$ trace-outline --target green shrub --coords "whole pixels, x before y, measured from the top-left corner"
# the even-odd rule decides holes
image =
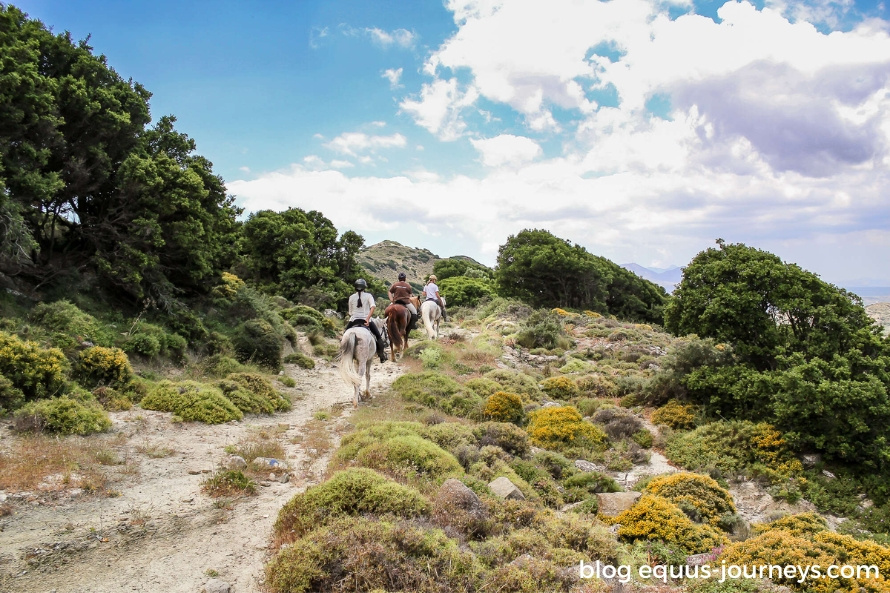
[[[80,383],[88,387],[94,387],[98,385],[107,385],[121,387],[133,380],[134,374],[128,358],[125,352],[118,348],[108,348],[97,346],[82,351],[78,357],[75,369],[75,374]]]
[[[518,395],[501,391],[499,391],[489,396],[482,411],[483,418],[500,422],[510,422],[519,425],[521,425],[525,415],[521,400]]]
[[[480,446],[494,445],[513,455],[523,457],[530,451],[528,435],[525,431],[511,423],[499,422],[484,422],[473,426],[473,433],[476,437]]]
[[[534,455],[533,460],[535,464],[544,469],[556,480],[562,480],[575,474],[577,471],[573,463],[561,454],[550,451],[540,451]]]
[[[280,383],[281,383],[287,387],[292,388],[296,386],[297,384],[296,380],[291,377],[285,376],[280,376],[278,379]]]
[[[408,436],[399,436],[370,444],[359,451],[355,459],[360,466],[379,470],[394,477],[411,478],[417,477],[439,483],[450,477],[460,477],[464,472],[462,467],[453,455],[432,442],[419,436],[412,435]]]
[[[0,416],[3,416],[8,411],[17,409],[25,403],[25,395],[21,390],[15,387],[11,381],[0,373]]]
[[[36,342],[23,341],[16,336],[0,331],[0,375],[4,376],[8,382],[3,400],[0,400],[0,406],[8,410],[14,409],[26,401],[61,394],[65,389],[65,378],[70,366],[64,354],[59,348],[41,348]]]
[[[511,469],[533,488],[544,504],[552,508],[559,508],[565,503],[561,492],[561,488],[545,469],[537,466],[533,462],[520,459],[514,459],[509,464]]]
[[[460,549],[457,542],[438,529],[429,529],[406,521],[394,522],[353,517],[344,517],[309,533],[281,551],[266,566],[266,585],[272,593],[302,593],[313,591],[344,593],[355,591],[404,591],[421,592],[476,591],[483,568],[472,553]]]
[[[565,497],[567,502],[578,502],[589,498],[591,494],[602,493],[609,493],[622,491],[620,487],[616,481],[607,475],[595,471],[590,472],[580,472],[568,477],[562,482],[565,489]]]
[[[807,512],[783,517],[766,523],[757,523],[752,526],[755,533],[759,534],[772,530],[781,530],[786,531],[795,536],[802,537],[808,537],[828,529],[827,522],[822,516],[812,512]]]
[[[675,400],[671,400],[652,414],[652,423],[666,425],[674,429],[685,429],[694,426],[695,416],[694,407],[691,405],[685,405]]]
[[[237,328],[232,340],[238,358],[243,362],[249,361],[277,371],[280,368],[284,336],[279,333],[266,319],[251,319],[240,324]]]
[[[175,333],[168,333],[163,327],[150,323],[142,322],[137,324],[128,337],[124,347],[127,352],[136,353],[149,358],[160,356],[168,356],[176,360],[183,360],[188,344],[186,339]]]
[[[40,303],[29,313],[29,319],[42,327],[50,333],[49,341],[52,345],[70,353],[83,342],[90,342],[96,345],[109,347],[113,345],[114,336],[102,323],[67,300],[61,300],[51,303]]]
[[[541,388],[544,393],[551,398],[561,400],[568,400],[577,395],[578,389],[574,382],[570,378],[560,376],[558,377],[551,377],[547,379],[541,384]]]
[[[558,450],[569,450],[579,448],[604,449],[607,440],[606,435],[597,427],[583,420],[577,409],[571,406],[557,407],[542,408],[529,414],[530,421],[527,430],[533,444],[540,447]]]
[[[283,362],[287,364],[295,364],[301,368],[308,369],[315,369],[315,363],[313,359],[299,352],[295,352],[284,357]]]
[[[145,409],[170,412],[187,421],[198,421],[210,424],[215,424],[242,419],[243,414],[217,387],[192,381],[187,381],[176,383],[169,381],[162,381],[142,399],[141,407]]]
[[[641,447],[647,449],[652,447],[654,443],[654,438],[652,433],[647,428],[643,428],[630,436],[631,440]]]
[[[644,491],[668,499],[676,505],[696,522],[705,522],[715,527],[719,527],[726,517],[735,513],[736,509],[731,495],[714,480],[708,476],[692,473],[683,472],[659,477],[650,481]]]
[[[229,356],[218,353],[210,356],[202,361],[201,367],[207,375],[218,377],[224,377],[234,373],[246,372],[248,367],[240,363],[235,359]]]
[[[263,406],[264,408],[268,407],[273,411],[286,411],[291,409],[291,404],[290,400],[276,390],[272,383],[260,375],[255,373],[250,373],[243,372],[239,373],[233,373],[227,376],[226,380],[238,384],[258,398],[268,404]]]
[[[563,374],[580,373],[589,371],[590,365],[583,361],[576,358],[572,358],[558,370]]]
[[[546,311],[536,311],[524,322],[516,338],[517,343],[526,348],[532,349],[540,347],[550,349],[560,347],[565,348],[570,347],[571,343],[567,336],[561,319],[557,314]]]
[[[615,383],[611,380],[600,375],[588,375],[576,379],[575,382],[579,392],[584,395],[591,396],[597,398],[613,398],[618,396],[618,389]]]
[[[718,421],[700,427],[690,432],[676,432],[669,438],[666,449],[666,456],[673,462],[692,471],[698,471],[715,476],[760,476],[773,483],[784,483],[790,478],[798,478],[802,473],[802,466],[788,447],[781,434],[771,425],[764,423],[757,424],[747,421]]]
[[[80,401],[80,400],[65,396],[35,401],[28,403],[17,411],[14,418],[14,425],[17,430],[24,431],[45,431],[61,435],[84,435],[106,431],[111,428],[112,423],[107,413],[95,400]]]
[[[502,390],[520,395],[530,400],[538,400],[542,394],[536,380],[532,377],[521,372],[507,369],[496,369],[485,373],[484,377],[498,383],[502,386]]]
[[[465,382],[463,386],[481,397],[487,397],[499,391],[503,391],[501,384],[493,380],[483,377],[476,377]]]
[[[110,411],[124,411],[132,409],[133,405],[133,401],[126,395],[113,388],[105,386],[101,386],[93,390],[92,394],[105,410]]]
[[[330,479],[295,496],[280,510],[274,528],[274,534],[281,542],[290,542],[343,516],[356,516],[369,514],[380,515],[390,514],[407,518],[430,514],[431,504],[417,490],[397,483],[369,469],[363,468],[353,468],[333,474]]]
[[[246,388],[241,384],[228,379],[224,379],[217,382],[215,386],[219,388],[225,397],[230,401],[243,413],[260,414],[271,414],[275,412],[275,408],[269,400],[255,394]]]
[[[413,401],[434,407],[439,407],[439,400],[462,392],[463,388],[457,381],[441,374],[429,371],[420,373],[406,373],[394,381],[392,386],[394,390],[406,400]]]
[[[696,525],[675,505],[663,498],[646,493],[634,506],[609,521],[619,525],[618,534],[621,540],[633,542],[639,540],[658,540],[681,547],[688,554],[706,553],[728,542],[726,536],[708,525]]]
[[[215,497],[238,495],[252,495],[256,493],[256,483],[245,475],[239,470],[221,470],[216,472],[202,482],[202,490],[210,496]]]

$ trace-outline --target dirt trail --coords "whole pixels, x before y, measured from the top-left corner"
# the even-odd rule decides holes
[[[290,391],[298,396],[290,412],[268,416],[250,416],[240,422],[214,426],[192,423],[171,424],[169,414],[138,409],[113,414],[113,433],[104,437],[115,451],[127,458],[127,474],[116,477],[112,487],[121,493],[115,497],[87,496],[75,490],[18,494],[0,493],[14,513],[0,519],[0,591],[13,593],[113,593],[133,591],[158,593],[201,592],[215,579],[230,584],[232,593],[260,592],[271,529],[279,509],[296,494],[320,480],[330,455],[313,449],[313,440],[299,440],[316,411],[334,409],[325,429],[336,446],[340,432],[348,426],[352,392],[332,364],[317,360],[313,371],[288,365],[285,372],[298,382]],[[271,479],[262,481],[256,496],[240,500],[228,509],[201,491],[201,483],[228,457],[223,447],[238,443],[257,430],[277,433],[286,450],[291,477],[287,484]],[[372,375],[371,393],[384,391],[401,372],[397,364],[374,364]],[[165,448],[176,452],[166,457],[153,458],[143,452]],[[14,438],[4,426],[4,441]]]

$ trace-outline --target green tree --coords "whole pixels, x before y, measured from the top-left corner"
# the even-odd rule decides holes
[[[493,279],[493,271],[489,268],[485,266],[466,259],[455,257],[437,260],[434,264],[433,272],[437,277],[439,281],[454,277],[461,276],[472,278],[477,278],[489,280]]]
[[[536,307],[557,307],[583,309],[612,314],[634,320],[661,323],[663,305],[668,297],[663,289],[626,271],[607,259],[590,254],[585,248],[554,236],[546,230],[527,230],[509,238],[499,250],[496,278],[503,294],[519,298]]]
[[[449,306],[463,306],[474,307],[481,299],[495,295],[496,293],[495,289],[491,282],[478,278],[471,278],[464,276],[452,276],[439,281],[440,294],[444,295]]]
[[[290,208],[283,212],[265,210],[252,213],[243,226],[243,261],[253,282],[266,291],[277,292],[292,300],[310,301],[317,306],[333,306],[352,290],[353,276],[361,272],[354,258],[363,244],[363,237],[349,230],[338,239],[338,233],[332,222],[316,211],[306,212],[298,208]]]

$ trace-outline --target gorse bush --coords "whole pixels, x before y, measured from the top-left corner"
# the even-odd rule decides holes
[[[274,528],[275,535],[281,542],[291,542],[318,528],[344,516],[377,515],[393,515],[406,518],[428,515],[431,509],[430,502],[416,490],[393,481],[372,470],[364,468],[352,468],[334,474],[330,479],[295,496],[280,510]]]
[[[184,358],[188,344],[186,339],[178,334],[168,332],[159,325],[143,322],[139,322],[127,338],[124,348],[127,352],[132,352],[150,358],[161,356],[167,356],[179,361]]]
[[[66,396],[47,399],[43,399],[26,404],[15,413],[14,422],[15,428],[20,431],[44,431],[61,435],[86,435],[106,431],[111,428],[111,421],[106,412],[95,400],[88,400],[84,401]]]
[[[570,406],[562,407],[547,407],[528,414],[530,419],[527,431],[533,444],[543,448],[559,450],[569,450],[581,448],[605,449],[607,438],[601,429],[583,420],[577,409]]]
[[[521,425],[525,415],[521,400],[518,395],[502,391],[498,391],[490,396],[486,401],[482,414],[484,418],[500,422],[510,422],[516,424]]]
[[[128,358],[125,352],[118,348],[108,348],[97,346],[82,351],[78,357],[75,368],[75,374],[81,384],[88,387],[94,387],[98,385],[106,385],[120,387],[125,385],[133,379],[134,374]]]
[[[61,394],[66,390],[65,379],[70,366],[63,352],[57,348],[43,348],[36,342],[20,340],[17,336],[0,331],[0,374],[9,381],[5,390],[5,401],[0,401],[0,406],[8,410],[15,409],[26,401]]]
[[[675,400],[671,400],[652,414],[652,423],[666,425],[674,429],[685,429],[694,426],[695,416],[693,405],[685,405]]]
[[[649,494],[646,494],[632,507],[609,521],[620,525],[618,532],[619,538],[625,541],[650,540],[658,540],[681,547],[688,554],[704,553],[727,543],[728,539],[721,532],[707,525],[696,525],[675,505],[663,498]]]
[[[284,337],[265,319],[251,319],[240,324],[236,330],[232,340],[238,358],[243,362],[251,362],[275,370],[280,369]]]
[[[786,516],[766,523],[759,523],[752,526],[755,533],[762,533],[773,530],[782,530],[799,537],[808,537],[828,529],[826,520],[815,512],[804,513]]]
[[[216,387],[192,381],[187,381],[176,383],[169,381],[162,381],[142,399],[141,405],[144,409],[171,412],[186,421],[198,421],[210,424],[217,424],[234,420],[241,420],[243,416],[242,412]]]
[[[276,390],[272,383],[259,374],[253,373],[240,372],[230,374],[226,377],[226,381],[233,382],[241,386],[252,394],[261,402],[263,407],[272,411],[286,411],[292,408],[290,400]]]
[[[566,348],[571,346],[571,342],[567,337],[560,317],[554,313],[542,311],[536,311],[524,322],[516,337],[517,343],[526,348],[542,348],[553,349],[558,347]]]
[[[726,522],[727,516],[735,514],[736,509],[731,495],[714,480],[708,476],[684,472],[665,476],[657,477],[650,481],[643,492],[663,497],[676,505],[696,522],[705,522],[715,527],[719,527]]]
[[[309,357],[304,354],[297,352],[284,356],[283,362],[286,364],[295,364],[301,368],[307,369],[311,369],[315,368],[315,362]]]

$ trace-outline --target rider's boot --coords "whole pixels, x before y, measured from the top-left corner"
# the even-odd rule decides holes
[[[419,316],[416,314],[412,313],[411,316],[409,323],[407,328],[409,332],[417,329],[417,323]]]
[[[377,354],[379,357],[381,363],[385,363],[388,359],[386,351],[382,341],[377,339]]]
[[[446,311],[444,307],[441,307],[443,321],[446,322],[448,322],[448,317]]]

